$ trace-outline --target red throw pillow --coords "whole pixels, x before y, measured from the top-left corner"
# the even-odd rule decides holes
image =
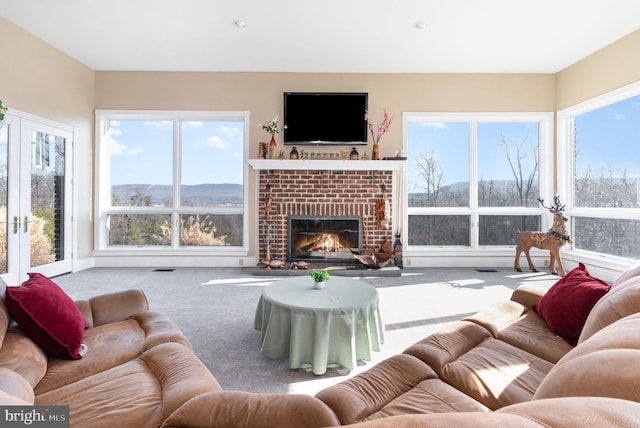
[[[43,275],[36,273],[29,273],[29,279],[17,287],[7,287],[5,301],[9,313],[28,337],[49,354],[58,358],[75,359],[83,358],[79,353],[83,338],[85,325],[85,318],[73,301],[59,286]]]
[[[583,263],[579,263],[579,266],[568,273],[552,286],[548,291],[533,308],[547,323],[551,330],[570,344],[575,346],[581,333],[582,329],[591,310],[597,301],[609,291],[610,287],[607,283],[591,276]]]

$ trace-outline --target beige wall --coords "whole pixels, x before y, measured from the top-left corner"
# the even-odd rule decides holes
[[[11,113],[11,108],[77,128],[78,141],[74,142],[77,168],[76,184],[78,191],[76,225],[79,237],[77,250],[74,255],[80,259],[91,257],[93,242],[92,205],[93,183],[93,116],[95,89],[95,73],[90,69],[0,17],[0,38],[2,42],[0,52],[0,97]]]
[[[369,93],[369,108],[374,122],[381,120],[383,108],[396,115],[397,122],[381,143],[382,155],[392,155],[401,145],[401,114],[406,111],[462,112],[499,111],[549,112],[555,109],[555,79],[554,75],[530,74],[509,75],[433,74],[324,74],[302,73],[191,73],[169,72],[96,72],[96,109],[218,110],[245,110],[250,112],[251,157],[256,157],[258,143],[267,137],[258,125],[278,114],[282,115],[283,91],[349,91]],[[330,120],[331,111],[318,121]]]
[[[282,112],[283,91],[338,91],[368,92],[369,106],[373,122],[381,121],[383,109],[395,115],[397,121],[381,142],[381,156],[393,155],[402,145],[401,120],[402,112],[413,111],[456,112],[498,111],[545,112],[553,111],[555,106],[555,76],[539,74],[499,75],[485,74],[323,74],[301,73],[258,73],[96,72],[96,108],[108,110],[116,109],[149,110],[238,110],[250,112],[250,158],[257,158],[259,142],[268,138],[258,125]],[[254,240],[255,208],[250,206],[250,255],[255,255]],[[250,195],[255,194],[252,170],[249,183]],[[331,111],[324,117],[319,117],[317,121],[330,121]],[[280,148],[285,148],[279,138]],[[370,156],[370,145],[367,151]]]
[[[287,91],[361,91],[369,93],[369,106],[374,122],[379,121],[384,108],[396,115],[396,123],[382,141],[382,156],[393,154],[402,145],[401,113],[407,111],[452,112],[543,112],[554,111],[588,99],[640,79],[640,31],[634,33],[557,74],[325,74],[303,73],[107,72],[95,72],[0,17],[0,38],[3,42],[0,66],[0,97],[10,107],[79,128],[79,140],[75,148],[77,166],[79,247],[76,256],[80,259],[91,256],[93,230],[92,209],[93,179],[93,109],[194,110],[246,110],[250,112],[250,157],[256,157],[258,142],[267,138],[257,125],[282,112],[282,92]]]
[[[638,30],[558,73],[557,74],[557,94],[556,111],[564,109],[635,82],[640,81],[640,30]]]

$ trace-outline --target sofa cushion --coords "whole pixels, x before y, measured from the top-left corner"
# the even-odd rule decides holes
[[[456,412],[489,412],[488,408],[467,395],[439,379],[428,379],[421,382],[409,391],[393,400],[381,409],[368,417],[364,420],[374,420],[394,416],[408,414],[443,413]]]
[[[73,301],[58,285],[40,273],[29,273],[29,279],[17,287],[7,287],[6,294],[6,305],[10,314],[24,332],[37,344],[51,355],[61,358],[78,359],[82,358],[80,353],[85,325],[85,318]]]
[[[586,321],[578,342],[580,344],[597,332],[603,328],[622,318],[635,313],[640,312],[640,277],[632,277],[621,283],[616,283],[606,295],[598,301],[591,311]]]
[[[363,420],[382,409],[395,399],[409,392],[424,380],[437,378],[437,374],[427,365],[411,355],[399,354],[382,361],[366,371],[350,379],[322,390],[316,396],[334,411],[342,424],[352,423]]]
[[[578,267],[568,273],[554,285],[548,291],[533,308],[545,321],[554,332],[572,345],[576,344],[590,311],[599,299],[609,291],[610,286],[605,282],[591,276],[584,264],[580,263]]]
[[[573,348],[572,346],[552,332],[544,320],[533,310],[527,309],[520,318],[507,327],[497,332],[496,337],[501,340],[550,362],[555,363]]]
[[[70,417],[74,426],[99,428],[126,427],[159,427],[166,418],[187,401],[200,394],[211,391],[220,391],[221,387],[206,367],[188,348],[176,343],[166,343],[154,347],[142,353],[139,357],[120,365],[43,394],[36,394],[35,405],[70,404]]]
[[[442,380],[468,395],[493,410],[515,403],[528,401],[532,399],[536,389],[554,365],[549,362],[500,340],[489,338],[456,359],[442,368],[440,375]]]
[[[640,277],[640,262],[630,266],[614,281],[612,285],[612,289],[615,289],[617,285],[628,280],[629,279],[635,277]]]
[[[535,399],[564,397],[593,396],[619,398],[639,402],[640,398],[640,372],[637,367],[640,356],[640,314],[633,314],[618,321],[604,328],[580,344],[561,359],[554,367],[540,385],[535,394]]]
[[[9,328],[6,333],[0,352],[0,367],[6,368],[14,371],[20,375],[28,381],[32,388],[42,379],[47,370],[47,356],[43,349],[38,346],[22,331],[16,328]]]
[[[484,341],[492,337],[489,331],[485,328],[479,325],[469,321],[460,321],[447,326],[443,328],[439,331],[425,338],[406,349],[404,353],[414,356],[427,364],[437,373],[441,375],[443,370],[446,365],[460,357]]]
[[[38,384],[35,389],[37,395],[41,394],[125,363],[136,358],[145,351],[166,342],[176,342],[191,350],[191,345],[175,324],[164,313],[149,311],[134,315],[126,320],[101,325],[85,330],[84,341],[90,351],[80,360],[72,360],[53,358],[49,360],[47,373]]]
[[[7,368],[0,367],[0,391],[4,392],[16,398],[33,404],[35,397],[33,388],[26,379],[14,371]]]

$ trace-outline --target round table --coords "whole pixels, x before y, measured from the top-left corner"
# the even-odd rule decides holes
[[[327,280],[323,289],[314,289],[312,279],[308,276],[293,277],[281,280],[265,288],[258,304],[254,322],[254,327],[262,332],[262,345],[261,352],[267,357],[276,359],[289,358],[289,368],[299,368],[306,364],[311,364],[313,373],[318,375],[326,373],[327,364],[337,364],[350,370],[356,367],[359,360],[371,360],[371,351],[379,351],[383,340],[383,329],[378,306],[378,294],[375,288],[363,281],[334,275]]]

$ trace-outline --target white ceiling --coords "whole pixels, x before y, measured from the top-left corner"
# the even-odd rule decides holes
[[[95,70],[256,71],[316,72],[420,73],[555,73],[630,33],[640,28],[640,0],[329,0],[179,0],[0,0],[0,15]],[[246,22],[244,29],[233,24],[238,19]],[[426,23],[426,29],[416,29],[416,22]]]

